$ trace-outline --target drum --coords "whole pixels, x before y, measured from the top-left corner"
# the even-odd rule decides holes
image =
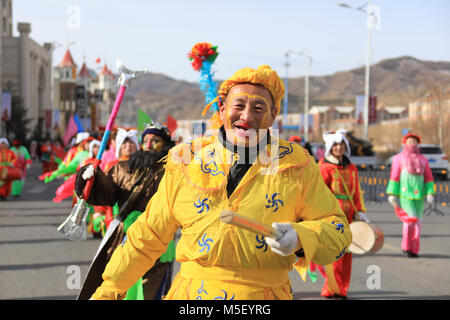
[[[383,246],[384,242],[384,234],[380,228],[371,223],[367,223],[363,221],[355,221],[350,224],[353,239],[351,244],[349,248],[349,251],[355,254],[362,255],[369,254],[373,254],[380,250]]]
[[[4,181],[7,181],[18,180],[22,179],[22,171],[18,168],[7,166],[0,166],[0,179]]]

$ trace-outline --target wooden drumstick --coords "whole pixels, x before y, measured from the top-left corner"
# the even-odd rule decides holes
[[[223,210],[220,215],[220,219],[225,223],[233,225],[237,227],[245,229],[249,231],[269,237],[276,239],[280,239],[284,234],[277,230],[272,227],[260,222],[228,210]]]

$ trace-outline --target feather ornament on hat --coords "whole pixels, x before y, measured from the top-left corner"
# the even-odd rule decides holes
[[[200,72],[199,84],[201,92],[205,95],[205,102],[214,113],[216,115],[220,107],[216,98],[217,96],[217,83],[214,79],[214,72],[212,67],[218,55],[217,46],[214,46],[209,43],[204,42],[202,43],[196,43],[189,53],[188,57],[194,70]],[[214,115],[211,119],[212,126],[215,127],[215,118]]]
[[[140,148],[138,140],[138,131],[134,129],[128,131],[122,128],[118,128],[117,134],[116,137],[116,156],[118,160],[120,157],[120,150],[121,146],[123,143],[127,138],[131,140],[136,146],[138,151]]]
[[[325,157],[331,155],[331,150],[334,144],[344,142],[346,146],[346,150],[344,154],[345,156],[350,157],[351,153],[351,151],[349,143],[345,135],[347,132],[347,130],[341,129],[337,131],[329,131],[324,133],[323,135],[323,139],[325,143]]]

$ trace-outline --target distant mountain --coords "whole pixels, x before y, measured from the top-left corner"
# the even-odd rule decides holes
[[[434,79],[441,77],[450,78],[450,62],[443,62],[424,61],[408,56],[383,60],[370,67],[370,79],[371,95],[377,96],[379,105],[406,105],[413,100],[423,96]],[[166,119],[168,113],[177,119],[199,119],[204,106],[204,97],[200,91],[197,83],[176,80],[161,74],[151,74],[147,77],[138,79],[134,82],[128,93],[136,97],[140,102],[141,108],[148,113],[154,119],[163,123]],[[310,76],[310,106],[317,105],[327,105],[354,104],[356,94],[364,94],[365,67],[361,67],[352,70],[339,72],[332,75],[320,76]],[[304,91],[304,78],[289,78],[289,110],[298,110],[303,107]]]
[[[403,57],[383,60],[376,64],[371,66],[370,71],[370,89],[371,95],[377,96],[378,104],[387,105],[402,105],[406,106],[413,100],[422,97],[430,86],[433,79],[450,76],[450,62],[440,62],[422,61],[412,57],[405,56]],[[344,103],[355,104],[355,95],[364,94],[365,66],[348,71],[338,72],[332,75],[317,77],[310,77],[310,97],[311,105],[318,104],[337,104]],[[304,96],[304,78],[296,78],[289,81],[289,94],[302,101]],[[297,107],[299,103],[297,100]]]
[[[159,122],[165,122],[168,114],[177,119],[197,119],[201,118],[201,113],[205,104],[204,97],[201,92],[197,83],[192,83],[185,81],[176,80],[162,74],[150,73],[149,76],[139,78],[133,81],[133,85],[127,90],[127,94],[135,97],[138,101],[138,106],[144,111],[149,114],[152,119]]]

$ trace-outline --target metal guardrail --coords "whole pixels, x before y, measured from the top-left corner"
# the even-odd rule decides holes
[[[388,167],[382,166],[377,170],[359,170],[359,178],[361,187],[365,202],[368,203],[382,203],[388,200],[388,196],[386,190],[390,175],[390,171]],[[450,180],[435,180],[435,189],[436,193],[434,198],[434,202],[427,207],[424,211],[424,215],[429,215],[434,212],[436,214],[444,216],[444,212],[438,207],[450,207]]]

